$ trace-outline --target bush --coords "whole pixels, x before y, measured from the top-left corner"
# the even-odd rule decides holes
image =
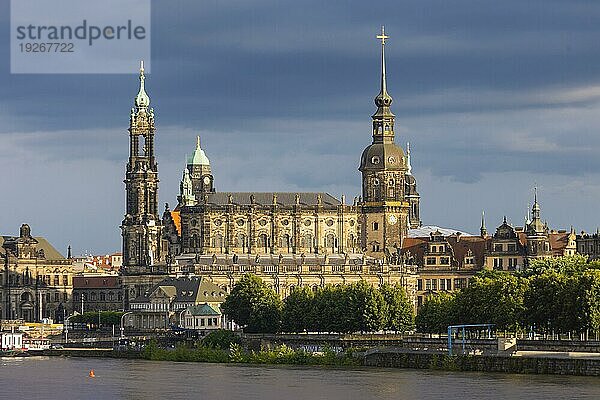
[[[223,329],[219,329],[210,333],[201,341],[201,345],[205,347],[224,350],[228,350],[233,343],[240,344],[240,338],[232,331]]]

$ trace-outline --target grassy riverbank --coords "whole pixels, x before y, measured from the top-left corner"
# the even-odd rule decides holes
[[[258,351],[246,351],[240,345],[233,343],[228,350],[206,347],[199,345],[195,347],[188,347],[180,346],[174,349],[163,349],[151,341],[140,354],[142,359],[161,361],[190,362],[242,363],[247,364],[273,364],[302,365],[345,366],[360,366],[360,361],[349,352],[341,354],[328,350],[318,353],[313,353],[302,350],[295,350],[285,346],[278,346],[272,349],[265,349]]]

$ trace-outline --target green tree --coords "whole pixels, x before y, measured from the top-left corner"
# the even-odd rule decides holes
[[[282,304],[281,300],[275,291],[269,287],[258,277],[252,274],[246,274],[234,286],[231,292],[222,304],[222,311],[239,325],[243,327],[246,332],[261,333],[276,333],[279,329],[281,320]]]
[[[458,293],[455,302],[455,323],[473,323],[477,324],[484,323],[494,324],[496,329],[515,329],[522,325],[525,310],[523,304],[524,295],[527,285],[527,280],[506,272],[487,272],[476,276],[470,281],[469,286]]]
[[[347,319],[349,323],[345,330],[347,332],[353,332],[357,331],[366,332],[372,332],[380,330],[385,326],[387,310],[387,305],[381,292],[366,281],[362,280],[348,286],[346,289],[347,293],[347,304],[349,307],[344,310],[349,318]]]
[[[566,290],[566,277],[551,269],[530,277],[528,287],[524,294],[525,323],[530,326],[535,326],[537,332],[551,332],[552,330],[561,331],[561,321],[565,319],[563,315],[565,308],[567,291]]]
[[[571,256],[555,257],[531,260],[524,272],[524,276],[529,276],[540,275],[546,271],[554,271],[561,274],[568,275],[580,274],[589,269],[598,269],[600,265],[598,261],[588,262],[588,257],[576,254]]]
[[[553,269],[546,269],[540,274],[531,277],[529,287],[525,294],[524,304],[526,311],[526,320],[529,325],[535,326],[537,331],[549,332],[553,330],[560,333],[594,331],[600,330],[600,271],[591,269],[572,275],[560,273]]]
[[[455,309],[455,300],[456,294],[446,293],[440,293],[436,295],[429,296],[424,303],[419,309],[415,318],[416,330],[423,333],[442,333],[447,331],[447,327],[455,323],[456,322]]]
[[[349,323],[346,309],[350,306],[347,302],[347,291],[345,286],[341,285],[327,285],[317,290],[314,296],[314,305],[312,309],[311,320],[314,324],[308,329],[320,332],[347,332]]]
[[[282,330],[285,332],[300,332],[311,329],[316,324],[312,321],[314,314],[313,308],[315,307],[315,296],[310,287],[304,286],[298,286],[300,287],[295,287],[288,297],[284,299],[283,303],[282,322]]]
[[[69,319],[70,322],[77,323],[83,323],[92,325],[97,327],[99,324],[105,326],[120,325],[120,319],[124,312],[110,311],[90,311],[82,314],[75,315]]]
[[[574,299],[578,300],[577,306],[573,311],[576,316],[576,323],[575,330],[579,332],[584,332],[589,330],[594,331],[600,330],[600,271],[596,270],[588,270],[576,278],[577,284],[573,294]]]
[[[397,284],[393,285],[388,284],[384,284],[380,289],[382,295],[387,306],[387,314],[384,329],[399,332],[410,330],[414,327],[414,308],[407,295],[405,290],[402,286]]]

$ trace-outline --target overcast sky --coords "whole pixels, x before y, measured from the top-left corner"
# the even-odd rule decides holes
[[[423,222],[478,233],[481,211],[486,210],[488,230],[493,231],[505,214],[514,225],[522,225],[534,184],[538,185],[543,218],[555,229],[595,230],[600,223],[597,211],[600,191],[600,8],[598,0],[410,1],[209,1],[153,0],[151,73],[146,80],[157,122],[156,147],[159,165],[161,213],[164,202],[175,204],[185,154],[193,151],[196,135],[200,135],[219,191],[323,191],[351,198],[360,194],[359,157],[371,139],[370,127],[379,81],[380,46],[375,37],[383,24],[390,38],[386,46],[389,91],[394,99],[397,144],[411,143],[413,172],[418,181]],[[121,251],[120,226],[124,211],[124,175],[127,156],[129,111],[138,88],[137,65],[132,65],[132,75],[10,75],[8,0],[0,0],[0,134],[1,234],[17,235],[20,223],[30,223],[33,234],[46,236],[63,254],[70,243],[75,254]]]

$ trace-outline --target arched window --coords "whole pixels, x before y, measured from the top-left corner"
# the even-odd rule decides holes
[[[327,234],[325,240],[325,246],[330,249],[333,250],[335,249],[336,245],[336,238],[334,234],[330,233],[331,234]]]
[[[292,243],[291,242],[291,238],[289,234],[285,234],[280,237],[279,246],[282,249],[280,250],[285,250],[288,252],[292,251],[291,250]]]
[[[258,248],[265,251],[266,254],[268,251],[268,237],[267,235],[263,233],[264,234],[260,234],[258,238]]]
[[[244,249],[246,248],[246,237],[244,234],[240,233],[239,233],[236,238],[236,247]]]
[[[191,235],[190,242],[190,247],[196,248],[201,247],[200,239],[200,235],[198,233],[194,233]]]
[[[350,248],[354,248],[355,246],[355,238],[353,234],[349,234],[348,239],[348,247]]]
[[[302,236],[302,240],[301,243],[302,247],[310,249],[313,247],[313,238],[312,234],[308,233],[306,233]]]
[[[220,233],[216,233],[213,238],[213,247],[218,248],[222,248],[223,246],[223,237]]]

